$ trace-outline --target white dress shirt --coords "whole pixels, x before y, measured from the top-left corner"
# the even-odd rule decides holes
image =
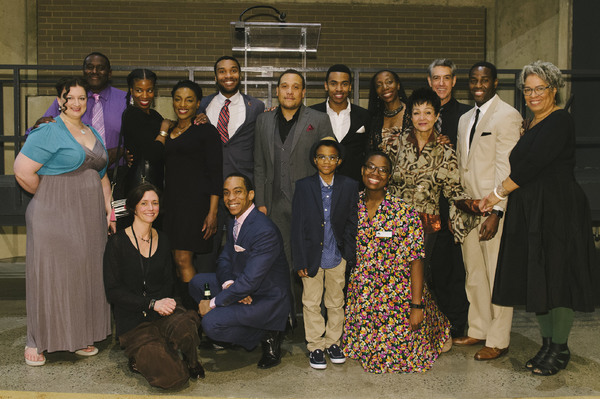
[[[228,99],[232,102],[229,105],[229,110],[230,116],[228,126],[229,139],[233,136],[240,126],[244,123],[246,116],[246,109],[243,97],[239,91]],[[211,124],[216,127],[218,123],[220,113],[226,99],[227,99],[220,91],[212,100],[206,108],[206,114]]]
[[[348,132],[351,124],[351,116],[350,118],[351,106],[349,101],[347,98],[347,107],[338,114],[338,113],[329,107],[329,98],[326,103],[326,111],[330,119],[330,122],[335,136],[338,142],[341,142]]]

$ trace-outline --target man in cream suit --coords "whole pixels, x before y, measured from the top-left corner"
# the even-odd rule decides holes
[[[458,128],[458,139],[457,152],[462,183],[466,193],[473,198],[482,198],[489,193],[510,174],[509,155],[520,136],[521,116],[515,109],[500,99],[496,93],[498,83],[496,67],[489,62],[478,62],[472,66],[469,75],[469,89],[475,100],[476,106],[460,118]],[[469,233],[462,245],[466,274],[466,292],[470,305],[468,317],[468,336],[455,338],[453,342],[457,345],[471,345],[484,343],[484,347],[475,354],[475,360],[489,360],[497,358],[508,352],[513,308],[499,306],[491,304],[491,298],[503,225],[502,217],[506,206],[506,200],[499,203],[488,217],[482,217],[478,226]]]

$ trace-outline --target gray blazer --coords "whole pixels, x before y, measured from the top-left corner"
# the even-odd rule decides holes
[[[334,136],[328,115],[301,105],[299,117],[294,127],[294,137],[289,160],[291,187],[294,188],[296,181],[315,173],[315,169],[310,162],[310,150],[312,145],[323,137]],[[274,135],[278,121],[276,110],[262,114],[257,118],[255,132],[254,163],[255,203],[256,207],[265,206],[270,213],[273,196],[272,186],[275,171],[274,158]]]
[[[253,157],[254,145],[255,124],[258,116],[264,112],[265,105],[262,101],[246,94],[240,93],[243,97],[246,109],[246,116],[245,120],[228,142],[222,145],[223,153],[223,178],[234,172],[242,173],[253,180],[254,162]],[[206,113],[206,109],[217,93],[202,98],[198,113]]]

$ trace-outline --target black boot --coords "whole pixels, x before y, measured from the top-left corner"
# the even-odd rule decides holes
[[[258,368],[267,369],[278,365],[281,361],[281,342],[283,333],[279,331],[269,331],[265,336],[261,342],[262,350],[262,356],[258,363]]]
[[[535,356],[527,361],[525,365],[525,366],[528,370],[532,370],[535,367],[537,367],[544,357],[548,352],[550,348],[551,341],[551,337],[542,337],[543,339],[543,345]]]
[[[566,343],[562,344],[551,343],[548,352],[538,364],[538,365],[533,368],[532,373],[536,375],[547,376],[553,375],[557,373],[562,369],[565,369],[570,359],[570,352]]]

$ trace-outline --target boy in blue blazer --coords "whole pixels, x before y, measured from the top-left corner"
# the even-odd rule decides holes
[[[346,266],[355,264],[357,220],[358,182],[345,176],[335,174],[337,167],[341,164],[343,156],[342,146],[332,137],[325,137],[310,148],[311,163],[319,170],[316,174],[297,181],[292,206],[291,246],[294,269],[302,279],[303,291],[302,295],[305,335],[308,345],[310,366],[316,369],[326,369],[325,351],[333,364],[345,363],[345,357],[339,345],[344,321],[344,289]],[[327,322],[326,326],[321,310],[322,298],[327,312]]]

